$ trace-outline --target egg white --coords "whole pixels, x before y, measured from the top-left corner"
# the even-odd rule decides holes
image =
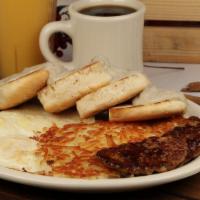
[[[37,148],[37,144],[35,141],[23,136],[9,136],[11,137],[4,136],[0,136],[1,145],[0,146],[0,166],[1,166],[22,171],[28,171],[26,172],[36,173],[40,172],[47,171],[50,169],[48,165],[44,162],[43,161],[42,157],[39,156],[35,154]]]
[[[29,137],[34,135],[38,133],[36,132],[41,132],[55,124],[59,127],[63,126],[64,124],[71,123],[79,123],[80,121],[78,114],[73,110],[69,110],[60,114],[52,114],[45,112],[41,106],[39,105],[31,104],[27,104],[25,105],[14,109],[3,111],[0,112],[0,136],[11,136],[20,135]],[[93,119],[89,119],[89,121],[93,121]]]
[[[49,166],[45,163],[42,162],[43,158],[36,154],[37,146],[37,142],[30,138],[35,135],[42,133],[54,124],[59,127],[60,127],[67,123],[76,123],[80,122],[80,120],[77,113],[72,110],[70,110],[61,114],[50,114],[44,111],[40,105],[31,104],[27,104],[20,107],[0,112],[0,166],[2,166],[18,170],[23,170],[34,173],[49,170]]]

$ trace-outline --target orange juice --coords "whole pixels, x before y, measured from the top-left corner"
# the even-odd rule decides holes
[[[35,65],[43,62],[44,61],[39,49],[39,34],[42,27],[50,21],[55,19],[56,4],[56,0],[0,0],[0,78],[4,77],[22,70],[23,68]]]

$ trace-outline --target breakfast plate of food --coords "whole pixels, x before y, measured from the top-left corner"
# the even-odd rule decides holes
[[[0,138],[1,142],[0,151],[0,178],[18,183],[47,188],[75,191],[110,191],[133,190],[159,185],[182,179],[200,172],[200,106],[186,99],[182,93],[163,90],[152,85],[150,80],[145,74],[137,72],[115,73],[103,62],[97,61],[76,70],[63,72],[53,81],[49,81],[51,71],[48,64],[41,65],[0,81]]]

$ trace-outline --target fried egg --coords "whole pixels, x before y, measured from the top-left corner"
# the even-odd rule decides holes
[[[46,130],[53,125],[56,124],[56,126],[61,127],[65,124],[70,123],[76,123],[80,122],[80,120],[77,113],[72,110],[63,113],[58,115],[50,114],[44,111],[40,105],[29,104],[25,104],[25,105],[12,109],[0,112],[0,166],[28,172],[41,174],[49,170],[49,166],[44,162],[42,162],[41,156],[37,154],[37,142],[31,138],[42,132]]]
[[[29,137],[33,136],[39,132],[43,131],[47,128],[51,127],[54,123],[56,126],[61,127],[65,124],[70,123],[79,123],[80,119],[77,113],[73,110],[69,110],[60,114],[51,114],[44,111],[40,105],[28,104],[25,105],[14,109],[13,109],[0,112],[0,136],[11,136],[20,135]],[[93,121],[92,117],[91,119],[86,120],[89,122],[89,121]]]
[[[0,165],[4,167],[5,167],[22,171],[25,171],[33,173],[43,173],[48,171],[49,169],[48,165],[44,162],[42,162],[42,158],[36,154],[35,154],[37,147],[37,143],[33,140],[24,136],[0,136],[1,145],[0,146]]]

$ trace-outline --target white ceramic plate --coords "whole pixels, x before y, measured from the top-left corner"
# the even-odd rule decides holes
[[[116,191],[129,190],[133,190],[150,187],[167,183],[179,180],[193,175],[200,172],[200,156],[198,158],[187,164],[181,167],[171,171],[163,173],[146,176],[135,177],[129,178],[111,179],[88,180],[65,178],[48,177],[44,176],[36,175],[0,167],[0,178],[18,183],[35,186],[62,190],[75,191]],[[189,107],[188,111],[189,115],[195,115],[200,117],[200,106],[197,105],[189,101]]]

